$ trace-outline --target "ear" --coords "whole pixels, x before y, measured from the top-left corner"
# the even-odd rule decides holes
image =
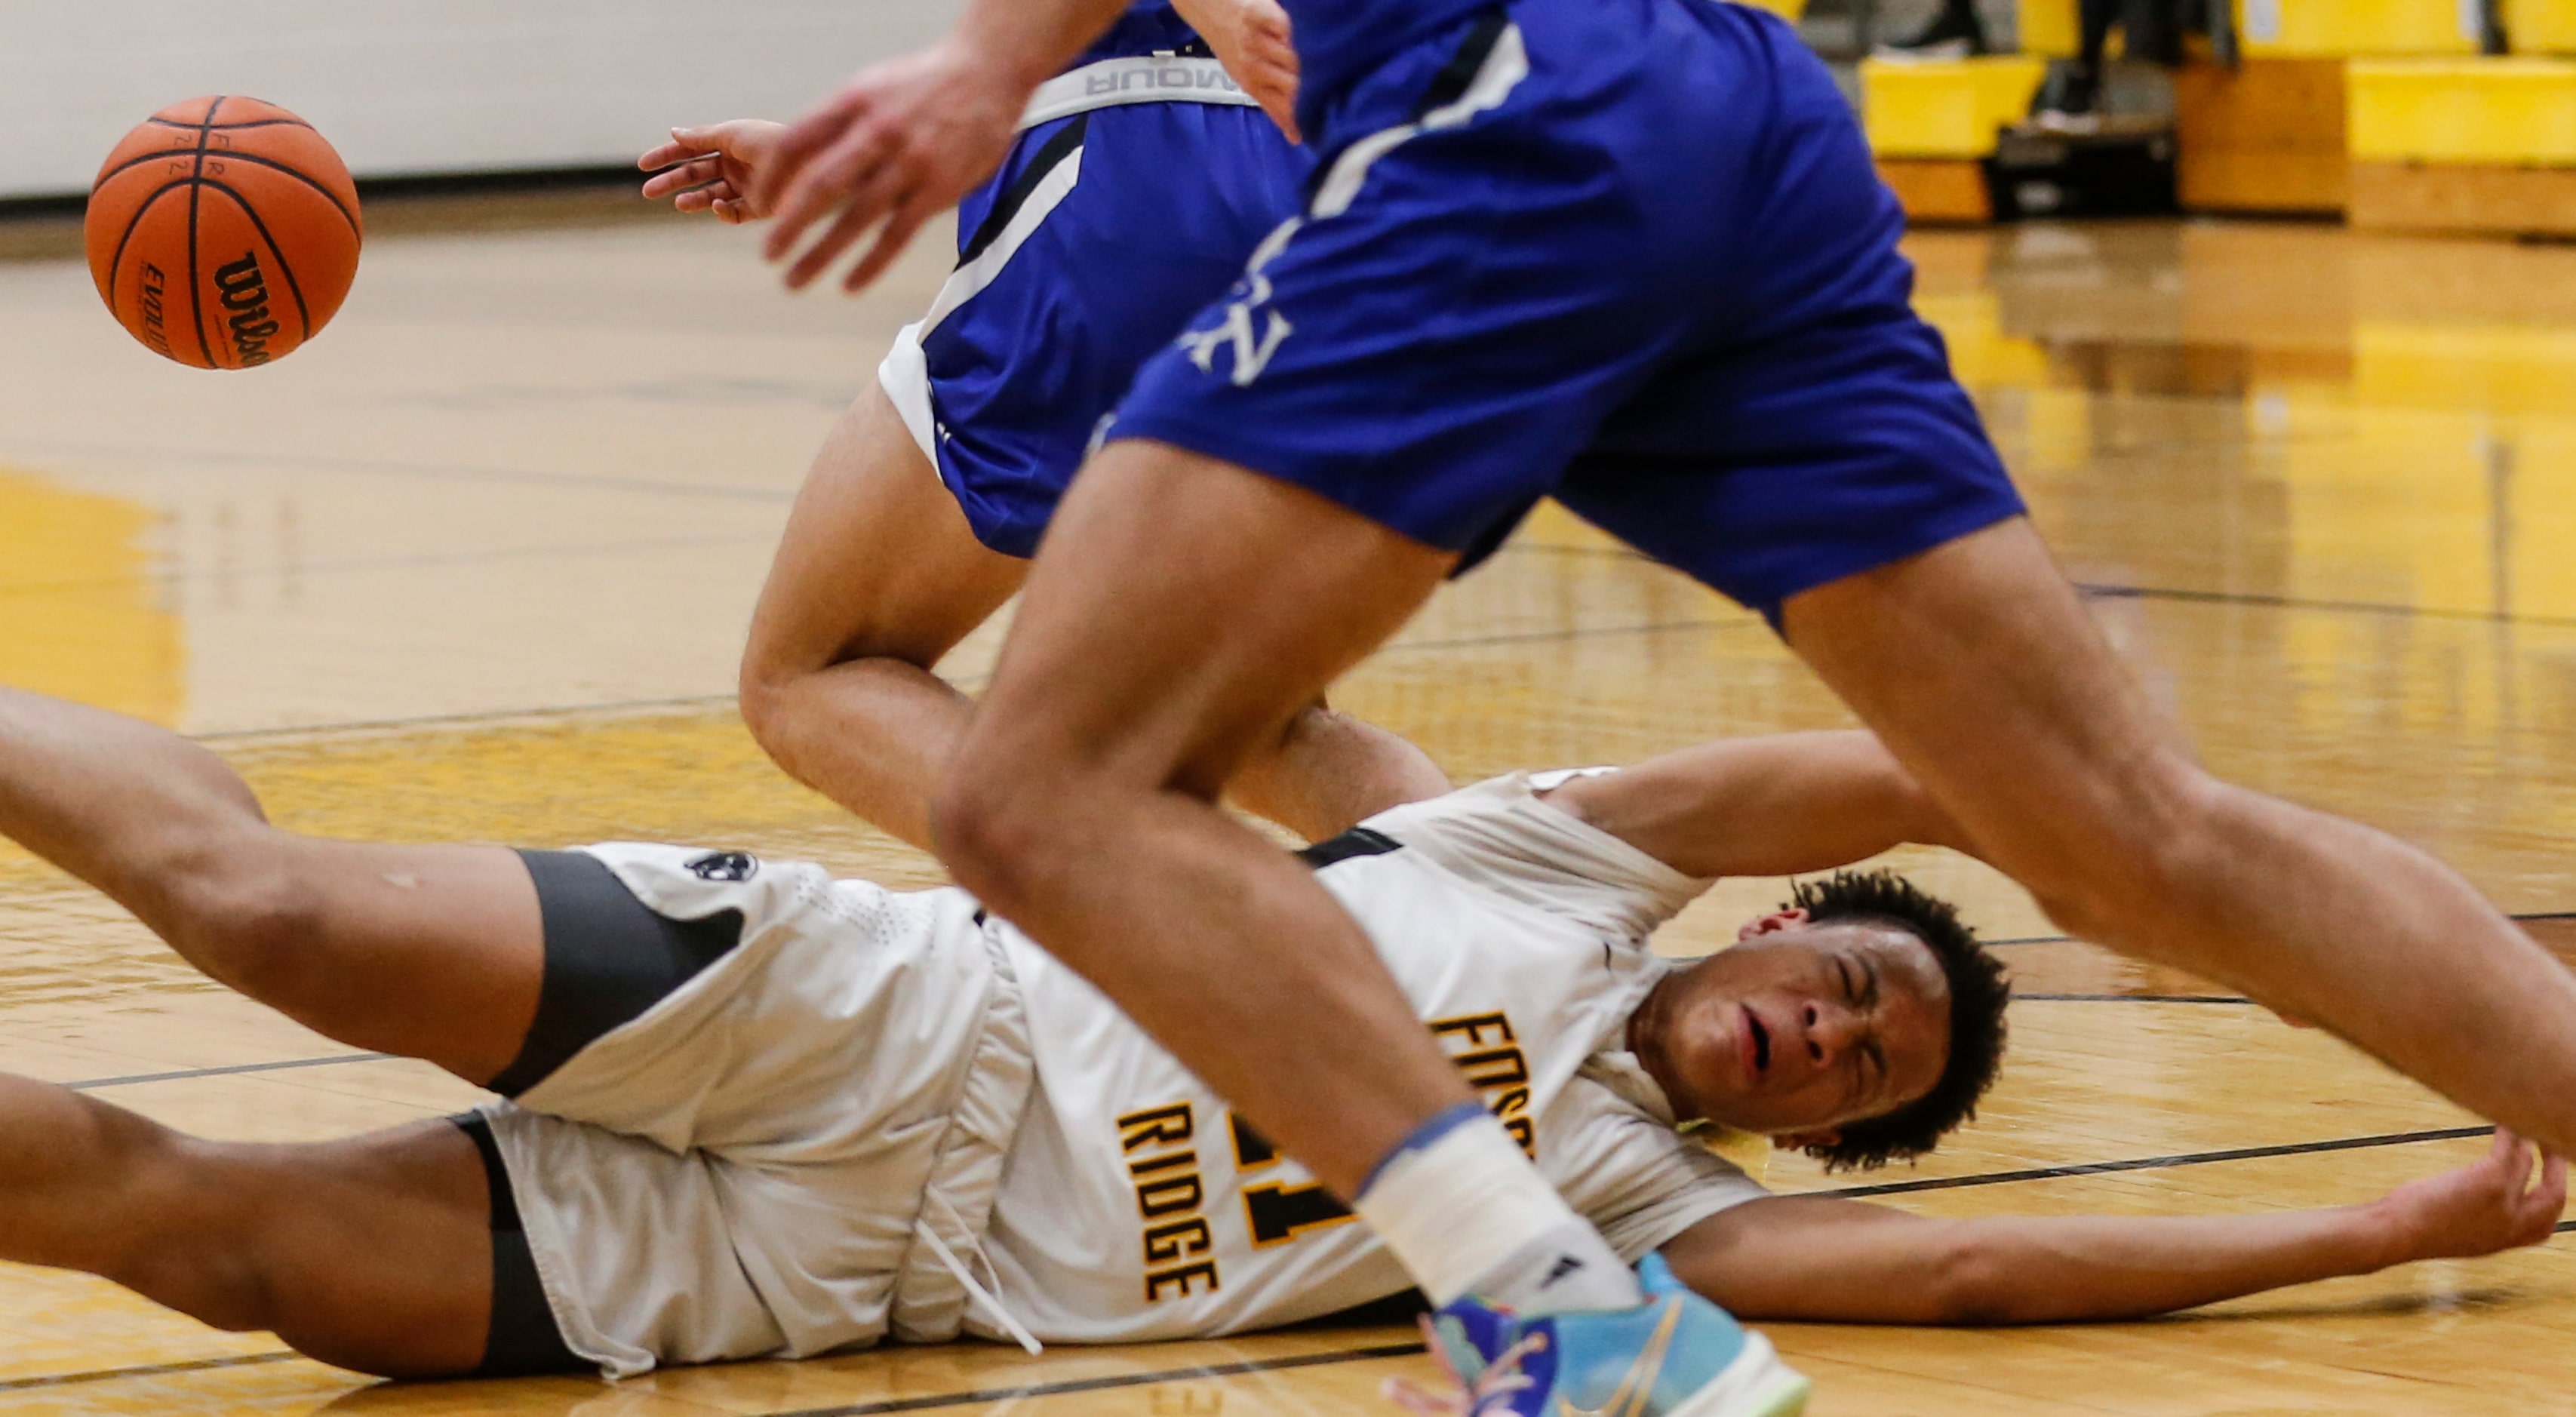
[[[1739,941],[1804,925],[1808,919],[1808,913],[1803,907],[1777,911],[1748,922],[1739,929]]]
[[[1814,1148],[1829,1147],[1839,1144],[1842,1139],[1840,1131],[1833,1129],[1823,1129],[1776,1135],[1771,1138],[1773,1144],[1777,1149],[1803,1152]]]

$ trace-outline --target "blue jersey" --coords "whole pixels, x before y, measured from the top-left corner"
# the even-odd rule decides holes
[[[1295,211],[1310,162],[1227,77],[1165,0],[1132,5],[1077,65],[1042,88],[1014,150],[996,176],[961,203],[958,214],[959,263],[926,318],[903,331],[879,372],[885,390],[985,546],[1008,555],[1030,556],[1094,436],[1145,360],[1169,344],[1193,315],[1232,285],[1256,244]]]
[[[1784,22],[1721,0],[1290,0],[1310,83],[1321,60],[1331,92],[1306,95],[1304,128],[1321,164],[1297,219],[1261,245],[1241,282],[1140,373],[1110,435],[1171,443],[1298,485],[1412,538],[1474,559],[1545,496],[1772,618],[1798,592],[1917,553],[2021,512],[2020,503],[1933,331],[1910,308],[1912,269],[1896,247],[1904,222],[1831,75]],[[1388,51],[1428,15],[1446,24]]]
[[[1390,58],[1470,14],[1494,7],[1494,0],[1282,0],[1291,20],[1301,67],[1300,123],[1310,132],[1320,129],[1322,112],[1343,89]]]

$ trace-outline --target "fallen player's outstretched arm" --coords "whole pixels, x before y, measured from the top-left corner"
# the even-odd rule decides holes
[[[1790,875],[1844,866],[1904,843],[1946,846],[1976,854],[1965,834],[1870,733],[1854,729],[1720,740],[1662,755],[1616,772],[1573,778],[1549,793],[1546,801],[1695,877]]]
[[[2001,1325],[2141,1318],[2325,1278],[2368,1273],[2416,1260],[2481,1256],[2548,1240],[2565,1206],[2564,1160],[2545,1157],[2535,1182],[2533,1148],[2502,1131],[2487,1157],[2474,1165],[2408,1184],[2369,1205],[2224,1217],[1995,1217],[1961,1220],[1929,1219],[1867,1203],[1822,1196],[1779,1196],[1740,1205],[1696,1225],[1663,1251],[1679,1278],[1744,1319],[1939,1325]]]

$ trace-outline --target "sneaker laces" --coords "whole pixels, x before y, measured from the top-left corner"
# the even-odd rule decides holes
[[[1382,1387],[1384,1397],[1421,1417],[1474,1417],[1506,1409],[1513,1395],[1534,1385],[1536,1380],[1520,1369],[1524,1357],[1544,1349],[1547,1339],[1543,1332],[1528,1333],[1512,1343],[1471,1381],[1460,1370],[1430,1318],[1419,1319],[1427,1348],[1449,1382],[1448,1390],[1432,1390],[1403,1377],[1389,1378]]]

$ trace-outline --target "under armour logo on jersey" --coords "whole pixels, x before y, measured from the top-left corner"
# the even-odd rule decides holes
[[[1217,351],[1231,349],[1230,382],[1239,387],[1247,386],[1260,376],[1283,341],[1293,332],[1293,326],[1274,309],[1266,309],[1275,291],[1264,270],[1303,224],[1293,217],[1272,232],[1249,258],[1245,277],[1237,286],[1244,294],[1229,303],[1220,322],[1212,329],[1188,331],[1176,341],[1199,370],[1213,374]],[[1256,329],[1256,313],[1266,316],[1266,322]]]
[[[687,862],[686,869],[703,879],[712,882],[742,882],[752,877],[758,869],[759,863],[755,857],[741,851],[721,851],[704,854]]]

